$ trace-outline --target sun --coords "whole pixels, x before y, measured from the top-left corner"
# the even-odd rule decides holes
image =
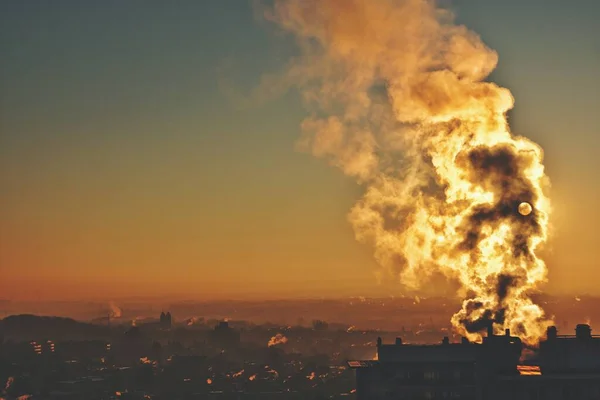
[[[525,216],[530,215],[533,210],[533,209],[530,203],[526,202],[521,202],[518,207],[518,211],[521,215]]]

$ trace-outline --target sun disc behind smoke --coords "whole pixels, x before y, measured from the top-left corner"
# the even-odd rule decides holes
[[[518,207],[518,211],[521,215],[526,216],[530,214],[533,210],[531,205],[527,202],[521,202]]]

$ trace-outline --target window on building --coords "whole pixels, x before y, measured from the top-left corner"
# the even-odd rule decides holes
[[[407,378],[407,372],[405,371],[398,371],[395,376],[395,380],[400,381],[405,381]]]
[[[439,378],[439,372],[435,371],[426,371],[424,374],[424,379],[427,380],[438,380]]]

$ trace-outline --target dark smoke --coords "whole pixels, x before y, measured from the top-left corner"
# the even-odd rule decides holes
[[[525,202],[535,204],[537,197],[534,188],[525,175],[525,170],[530,163],[530,154],[518,152],[516,148],[508,145],[501,145],[492,147],[479,146],[457,157],[457,164],[467,172],[470,180],[485,190],[495,193],[496,200],[493,204],[476,206],[462,228],[464,240],[459,244],[459,251],[469,251],[474,262],[478,261],[477,249],[481,240],[485,238],[483,231],[486,226],[496,228],[505,221],[513,228],[509,237],[511,252],[506,255],[506,262],[512,264],[521,257],[532,258],[529,238],[539,233],[541,228],[537,220],[535,209],[525,217],[518,212],[519,203]],[[473,333],[482,331],[494,324],[503,324],[506,312],[503,303],[511,289],[518,286],[520,281],[518,276],[506,274],[499,274],[495,285],[498,308],[486,310],[475,320],[463,319],[462,323],[468,331]],[[467,308],[467,316],[485,306],[480,302],[475,302]]]
[[[497,288],[496,292],[498,297],[499,302],[502,302],[506,297],[510,288],[516,285],[516,278],[510,275],[504,274],[499,274],[496,288]]]

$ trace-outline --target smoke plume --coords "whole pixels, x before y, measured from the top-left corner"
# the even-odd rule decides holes
[[[110,313],[110,317],[113,318],[120,318],[122,315],[122,311],[113,301],[109,302]]]
[[[12,377],[8,377],[7,381],[6,381],[4,389],[4,393],[6,393],[10,388],[14,381],[14,377],[10,376]]]
[[[407,288],[417,291],[427,284],[428,279],[440,273],[460,284],[464,305],[451,319],[457,331],[473,340],[480,340],[480,332],[493,324],[494,331],[501,332],[507,328],[527,342],[534,343],[541,337],[548,323],[541,309],[528,296],[546,277],[546,266],[535,253],[546,240],[550,203],[545,192],[548,182],[544,173],[542,149],[528,139],[511,135],[505,114],[513,107],[513,97],[508,90],[485,80],[496,66],[498,57],[474,32],[454,23],[452,13],[427,0],[277,0],[264,12],[265,18],[293,35],[301,54],[290,61],[283,80],[298,89],[311,114],[302,122],[300,147],[338,167],[364,187],[364,194],[348,215],[358,241],[372,245],[376,259],[386,272],[396,275]]]
[[[283,344],[287,343],[288,340],[287,337],[280,333],[277,333],[275,336],[271,337],[269,341],[268,342],[268,347],[277,346],[275,345]]]

